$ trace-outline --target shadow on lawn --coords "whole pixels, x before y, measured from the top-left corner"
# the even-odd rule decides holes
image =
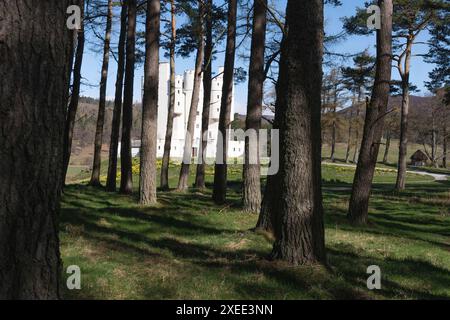
[[[205,272],[220,274],[226,273],[233,286],[233,290],[241,297],[250,299],[265,298],[270,299],[299,298],[367,299],[371,297],[366,288],[366,268],[370,265],[379,265],[383,271],[383,290],[376,293],[389,298],[450,298],[431,293],[428,287],[445,289],[450,287],[450,278],[448,271],[421,260],[415,259],[398,260],[389,258],[379,259],[360,254],[351,244],[337,244],[327,247],[331,271],[317,270],[313,267],[302,267],[294,268],[278,263],[270,263],[265,259],[269,253],[266,249],[232,249],[210,245],[195,243],[195,235],[218,237],[225,235],[237,236],[240,231],[214,227],[207,218],[208,214],[199,211],[213,206],[208,195],[193,193],[173,193],[160,195],[162,206],[153,208],[142,208],[134,205],[125,197],[118,196],[111,199],[111,195],[88,187],[74,186],[66,189],[70,200],[63,200],[66,207],[62,211],[63,223],[81,227],[83,238],[92,240],[113,252],[170,261],[175,258],[187,261],[180,272],[198,272],[198,267]],[[443,237],[449,235],[441,229],[450,229],[449,223],[431,219],[425,228],[417,226],[418,221],[413,218],[384,214],[376,214],[371,218],[375,224],[360,231],[399,236],[432,242],[427,239],[420,239],[416,233],[440,232]],[[327,215],[327,225],[331,227],[338,222],[341,229],[354,231],[354,228],[346,223],[344,210],[339,210]],[[157,288],[167,293],[167,299],[174,295],[174,288]],[[101,218],[111,219],[111,224],[106,226],[98,223]],[[334,199],[342,199],[342,192],[333,193]],[[192,237],[184,242],[174,237]],[[96,298],[85,292],[85,298]],[[152,290],[151,284],[147,284],[149,294]]]

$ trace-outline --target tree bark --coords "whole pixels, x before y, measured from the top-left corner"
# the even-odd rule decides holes
[[[447,142],[447,130],[446,115],[443,129],[443,142],[442,140],[443,146],[443,153],[442,164],[443,168],[447,168],[447,147],[448,143]]]
[[[117,187],[117,173],[118,149],[122,108],[123,87],[125,62],[125,47],[127,31],[127,2],[123,1],[121,12],[121,22],[118,46],[118,58],[117,65],[118,63],[115,90],[115,97],[113,113],[111,133],[109,155],[108,173],[107,176],[106,191],[115,192]]]
[[[387,107],[389,98],[391,77],[392,49],[392,23],[393,5],[392,0],[379,0],[378,5],[381,9],[381,29],[377,30],[377,53],[376,72],[374,86],[370,103],[367,109],[361,146],[360,155],[354,179],[351,197],[349,207],[348,217],[351,222],[357,224],[366,224],[368,220],[368,210],[373,178],[377,161],[381,139],[383,131],[384,119],[387,113]]]
[[[383,158],[383,162],[384,164],[388,164],[388,157],[390,149],[391,141],[391,132],[388,128],[386,135],[386,141],[385,150]]]
[[[156,185],[157,166],[156,162],[157,144],[157,125],[158,103],[159,71],[159,53],[160,31],[160,0],[148,0],[147,5],[146,38],[146,47],[144,77],[144,86],[143,109],[142,121],[140,175],[140,204],[145,205],[155,204],[157,202]]]
[[[324,28],[323,1],[319,0],[301,1],[289,0],[287,6],[286,29],[287,35],[282,50],[280,65],[280,93],[277,97],[277,108],[281,108],[279,115],[280,137],[280,165],[278,190],[276,196],[277,220],[275,227],[276,240],[272,252],[272,258],[286,261],[294,265],[326,262],[321,183],[321,108],[322,70]]]
[[[205,188],[206,153],[207,152],[209,123],[210,117],[212,86],[212,71],[213,49],[213,21],[212,12],[213,0],[208,0],[206,10],[206,32],[205,57],[203,81],[203,89],[204,93],[203,100],[202,121],[201,138],[201,149],[199,153],[199,160],[197,166],[195,185],[195,188],[201,189]]]
[[[247,132],[252,131],[256,134],[247,136],[245,142],[245,158],[243,174],[243,211],[251,213],[259,213],[261,206],[260,162],[259,155],[259,131],[261,126],[264,80],[265,50],[266,16],[267,0],[254,0],[253,24],[251,50],[248,91],[248,98],[246,124],[246,128]]]
[[[204,8],[203,1],[201,0],[197,2],[200,10],[199,17],[199,25],[198,44],[195,67],[195,73],[192,97],[187,126],[184,149],[183,160],[181,166],[177,190],[180,191],[186,191],[188,188],[188,182],[190,169],[190,165],[192,158],[192,149],[194,138],[195,125],[199,101],[200,99],[200,91],[202,79],[202,67],[204,60],[204,52],[205,46],[203,24],[203,14]]]
[[[278,191],[277,184],[277,175],[268,176],[265,188],[258,220],[256,225],[255,230],[259,231],[263,231],[274,234],[274,226],[276,222],[276,208],[274,204],[276,200],[275,196]]]
[[[237,0],[230,0],[228,3],[228,16],[227,39],[225,58],[221,106],[219,120],[219,134],[223,139],[218,138],[216,159],[220,159],[222,157],[223,162],[218,164],[216,160],[214,179],[213,199],[216,204],[222,204],[226,201],[227,185],[227,172],[228,136],[226,131],[230,125],[230,117],[233,95],[234,68],[235,62],[236,40],[237,6]]]
[[[355,105],[355,96],[353,96],[351,110],[350,109],[349,125],[347,143],[346,155],[345,162],[348,163],[349,163],[350,152],[351,150],[351,146],[353,127],[353,118],[352,120],[353,114],[353,109]]]
[[[125,194],[131,194],[133,185],[132,178],[132,165],[131,142],[131,135],[133,112],[133,101],[134,79],[135,57],[136,29],[136,0],[128,0],[128,20],[126,50],[126,63],[125,74],[124,97],[123,107],[121,155],[121,176],[120,193]]]
[[[92,173],[90,183],[91,186],[101,186],[100,178],[101,162],[101,151],[103,143],[103,130],[105,118],[106,96],[107,83],[109,64],[109,57],[112,23],[113,14],[112,9],[113,4],[112,0],[108,0],[108,9],[104,44],[103,61],[101,75],[99,101],[99,108],[98,113],[94,146],[94,156]]]
[[[355,148],[352,162],[355,163],[358,161],[360,150],[360,124],[361,106],[362,102],[361,93],[361,89],[359,89],[358,100],[358,102],[356,108],[356,116],[355,137]]]
[[[74,125],[79,101],[81,82],[81,71],[83,59],[85,42],[84,25],[84,10],[85,2],[84,0],[80,0],[79,5],[81,9],[81,27],[78,31],[77,44],[73,74],[72,92],[65,123],[63,153],[62,185],[64,185],[70,160],[72,145]]]
[[[59,204],[63,182],[63,142],[65,117],[69,87],[72,33],[66,26],[66,11],[71,1],[61,0],[35,1],[31,7],[29,1],[22,0],[0,1],[0,16],[2,20],[0,31],[0,55],[2,60],[0,64],[0,200],[0,299],[60,299],[60,280],[62,268],[60,259],[58,229]]]
[[[174,114],[175,106],[175,90],[176,72],[175,57],[176,35],[176,23],[175,0],[171,0],[171,33],[170,56],[170,93],[169,91],[170,98],[168,110],[167,124],[166,129],[164,151],[162,162],[161,174],[160,181],[160,185],[161,189],[165,190],[169,190],[169,170],[170,158],[171,146],[173,131]]]
[[[402,79],[402,96],[401,119],[400,133],[399,152],[398,169],[396,185],[396,190],[401,191],[405,189],[406,185],[407,156],[408,134],[408,126],[409,104],[409,75],[411,54],[412,40],[411,38],[408,38],[407,43],[405,59],[405,66],[404,71],[400,71]]]
[[[434,167],[438,168],[437,149],[438,148],[437,141],[437,131],[434,125],[434,121],[433,123],[432,138],[432,163]]]
[[[333,113],[332,132],[331,152],[330,158],[333,163],[337,160],[335,159],[336,145],[336,139],[337,127],[336,118],[337,114],[338,96],[338,85],[336,84],[334,88],[334,99],[333,104],[334,102],[332,113]]]

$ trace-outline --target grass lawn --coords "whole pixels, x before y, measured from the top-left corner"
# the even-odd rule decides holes
[[[266,259],[271,250],[272,240],[270,236],[249,231],[256,224],[257,216],[243,213],[240,209],[240,169],[230,169],[229,202],[224,206],[216,206],[211,201],[211,189],[201,193],[193,189],[189,193],[159,192],[159,205],[155,207],[139,207],[135,195],[130,197],[112,194],[80,184],[68,185],[63,196],[61,219],[61,252],[64,266],[79,265],[82,272],[82,289],[64,292],[65,298],[100,299],[336,299],[389,299],[450,298],[450,182],[436,182],[425,176],[409,175],[408,191],[398,194],[392,191],[395,173],[378,169],[375,179],[374,195],[370,206],[370,225],[366,227],[354,227],[348,224],[345,217],[353,173],[353,169],[324,166],[324,194],[328,267],[311,266],[291,267],[284,264],[271,262]],[[382,272],[382,290],[369,291],[366,286],[366,268],[371,265],[379,265]],[[174,187],[178,172],[177,167],[169,173]],[[207,179],[212,180],[211,171]]]

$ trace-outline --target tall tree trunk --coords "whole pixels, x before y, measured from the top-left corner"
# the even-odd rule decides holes
[[[128,12],[126,52],[126,61],[125,76],[124,95],[123,110],[121,146],[121,176],[120,193],[125,194],[131,194],[133,185],[132,180],[132,165],[131,142],[131,135],[133,112],[133,101],[134,79],[135,57],[136,29],[136,0],[128,0]]]
[[[352,135],[353,129],[353,109],[355,105],[355,96],[353,96],[351,110],[350,109],[349,125],[347,142],[347,146],[346,153],[345,162],[348,163],[349,163],[350,154],[351,148]]]
[[[379,0],[378,5],[381,9],[381,29],[377,30],[377,53],[376,72],[374,86],[370,103],[366,111],[366,115],[359,159],[354,179],[351,197],[349,207],[348,218],[352,223],[361,224],[366,224],[368,220],[368,210],[373,178],[377,161],[384,123],[384,117],[386,116],[390,90],[392,54],[392,23],[393,5],[392,0]]]
[[[399,148],[398,170],[396,185],[396,190],[400,191],[405,189],[406,185],[407,156],[408,134],[408,126],[409,104],[409,72],[410,66],[411,52],[412,40],[408,38],[407,43],[405,59],[405,66],[404,71],[401,71],[402,75],[402,96],[401,119]]]
[[[201,189],[205,189],[205,180],[206,160],[208,140],[207,134],[208,136],[211,103],[212,85],[212,71],[213,49],[213,19],[212,14],[213,0],[208,0],[206,10],[206,32],[205,57],[203,81],[203,88],[204,94],[203,99],[202,122],[201,137],[200,135],[201,143],[201,149],[199,153],[199,160],[197,166],[195,185],[196,188]]]
[[[112,8],[113,5],[112,0],[108,0],[108,9],[104,44],[103,61],[101,75],[99,101],[99,106],[95,137],[94,146],[94,156],[92,173],[90,183],[93,186],[100,186],[101,184],[100,180],[101,160],[101,151],[103,143],[103,130],[105,117],[106,97],[107,82],[109,65],[109,57],[111,34],[113,13]]]
[[[266,184],[259,214],[259,217],[256,225],[255,230],[264,231],[270,233],[274,233],[274,226],[276,222],[276,215],[275,200],[276,202],[275,196],[278,190],[277,185],[278,181],[277,179],[277,175],[271,175],[267,177]]]
[[[443,146],[443,153],[442,164],[443,168],[447,168],[447,138],[447,129],[446,118],[445,116],[445,120],[443,128],[443,142],[442,140]]]
[[[323,42],[324,34],[323,0],[300,1],[289,0],[287,6],[286,29],[287,35],[282,50],[280,64],[280,93],[277,97],[277,108],[281,108],[279,120],[280,130],[280,165],[278,190],[275,201],[277,210],[275,241],[272,253],[272,258],[286,261],[294,265],[325,262],[326,256],[325,251],[322,194],[321,187],[321,101]]]
[[[259,213],[261,206],[260,164],[259,155],[259,131],[261,126],[264,80],[265,76],[264,72],[265,54],[266,14],[267,0],[254,0],[254,6],[252,38],[250,64],[249,73],[248,96],[246,127],[247,132],[254,131],[255,135],[247,136],[245,142],[245,158],[243,174],[243,210],[250,213]]]
[[[164,151],[162,162],[161,174],[160,181],[160,185],[163,190],[169,190],[169,170],[170,158],[171,146],[173,131],[174,114],[175,106],[175,96],[176,88],[175,90],[176,72],[175,57],[176,35],[176,13],[175,0],[171,0],[171,32],[170,55],[170,84],[169,93],[170,97],[165,138]]]
[[[434,123],[433,121],[432,139],[432,163],[434,167],[438,168],[437,150],[438,146],[437,143],[437,131],[435,128]]]
[[[386,133],[386,141],[385,150],[383,158],[383,162],[384,164],[388,164],[388,157],[390,149],[391,141],[391,131],[389,128]]]
[[[334,92],[334,100],[333,102],[334,104],[332,112],[333,116],[332,129],[332,134],[331,153],[330,158],[333,163],[337,160],[335,159],[336,145],[336,141],[337,125],[336,121],[337,113],[338,95],[337,91],[338,89],[336,84]]]
[[[200,99],[200,91],[202,80],[202,67],[204,60],[204,52],[205,46],[203,24],[203,16],[204,8],[203,1],[199,0],[198,5],[200,10],[199,17],[199,27],[198,42],[198,46],[196,58],[193,91],[186,132],[183,159],[181,166],[177,190],[180,191],[184,191],[188,189],[188,182],[190,169],[190,165],[192,158],[192,149],[194,138],[195,125],[199,101]]]
[[[221,164],[216,161],[214,179],[213,199],[217,204],[221,204],[226,201],[227,185],[227,171],[228,137],[227,132],[226,132],[230,125],[230,117],[233,95],[234,68],[235,62],[236,40],[237,6],[237,0],[230,0],[228,3],[228,16],[227,39],[225,58],[225,63],[223,81],[222,95],[219,122],[219,135],[221,135],[222,139],[218,138],[216,160],[222,158]]]
[[[361,111],[362,97],[362,93],[361,89],[359,89],[358,98],[358,102],[356,108],[356,116],[355,137],[355,148],[352,162],[355,163],[357,162],[359,157],[360,141],[360,119]]]
[[[111,133],[109,153],[109,159],[107,179],[106,186],[106,190],[112,192],[116,191],[117,179],[118,146],[119,142],[120,128],[122,109],[123,86],[125,61],[125,47],[127,32],[127,2],[123,1],[121,12],[121,22],[118,46],[118,56],[117,65],[118,63],[115,90],[115,97],[113,113]]]
[[[13,0],[0,3],[0,16],[2,20],[0,38],[0,131],[0,187],[0,299],[60,299],[61,262],[59,249],[58,224],[60,195],[63,182],[63,143],[64,125],[68,94],[68,78],[70,65],[72,33],[66,26],[66,11],[71,1],[65,0],[34,1],[32,7],[29,1],[21,0]]]
[[[84,25],[84,12],[85,2],[84,0],[80,0],[81,16],[81,27],[78,31],[77,44],[73,74],[72,92],[65,123],[63,151],[63,159],[62,184],[64,185],[70,160],[72,145],[74,125],[79,101],[81,82],[81,71],[83,59],[85,42]]]
[[[140,204],[144,205],[155,204],[157,201],[156,186],[157,166],[156,162],[157,144],[157,125],[158,103],[159,71],[159,53],[160,31],[160,0],[147,0],[147,7],[146,36],[146,46],[144,76],[144,86],[143,109],[142,121],[140,174]]]

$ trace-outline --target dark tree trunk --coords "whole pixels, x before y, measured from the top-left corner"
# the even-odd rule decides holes
[[[157,144],[157,125],[158,103],[159,71],[159,53],[160,31],[160,0],[148,0],[147,5],[146,38],[146,46],[144,76],[144,86],[143,109],[142,121],[140,174],[140,204],[145,205],[155,204],[157,201],[156,187],[157,166],[156,162]]]
[[[448,153],[447,144],[447,129],[446,118],[445,120],[443,130],[443,153],[442,164],[443,168],[447,168],[447,151]]]
[[[406,185],[407,157],[408,133],[409,100],[409,73],[411,54],[411,49],[412,43],[410,39],[408,39],[407,44],[405,60],[405,67],[404,71],[401,71],[402,75],[402,96],[401,119],[399,148],[398,172],[397,175],[396,190],[400,191],[405,189]]]
[[[433,124],[432,137],[432,163],[434,167],[438,168],[437,149],[438,148],[437,141],[437,130],[436,130],[434,125]]]
[[[62,184],[64,185],[70,160],[72,146],[73,134],[80,93],[81,81],[81,71],[83,59],[85,42],[84,25],[84,0],[80,0],[81,15],[81,28],[78,32],[77,43],[73,73],[73,77],[72,92],[67,114],[65,121],[63,152]]]
[[[133,185],[132,180],[132,165],[131,142],[131,135],[133,112],[133,101],[134,79],[135,57],[136,29],[136,0],[128,0],[128,20],[126,50],[126,62],[125,75],[124,96],[123,109],[121,147],[121,174],[120,193],[125,194],[131,194]]]
[[[383,162],[384,164],[388,164],[388,157],[390,149],[391,141],[391,132],[388,128],[386,135],[386,141],[385,150],[383,158]]]
[[[301,1],[289,0],[287,6],[286,29],[287,34],[283,45],[280,63],[279,95],[277,97],[277,108],[281,108],[278,119],[280,128],[280,170],[278,174],[278,190],[275,201],[277,212],[275,231],[276,240],[272,252],[272,258],[286,261],[294,265],[306,264],[318,262],[326,263],[321,184],[321,103],[323,46],[324,30],[323,1],[319,0]]]
[[[347,145],[345,161],[347,163],[349,162],[351,147],[352,136],[353,128],[353,109],[355,105],[355,96],[353,96],[352,102],[352,106],[350,111],[349,122],[348,136],[347,141]]]
[[[353,223],[362,224],[366,224],[368,220],[368,210],[373,178],[377,161],[380,144],[383,131],[384,118],[387,113],[387,107],[389,98],[391,77],[392,49],[392,21],[393,7],[392,0],[379,0],[378,4],[381,9],[381,29],[377,31],[377,57],[375,82],[371,100],[366,112],[360,155],[354,179],[352,193],[349,206],[348,218]]]
[[[201,149],[199,153],[199,161],[197,165],[195,187],[199,189],[205,189],[205,183],[206,157],[207,152],[209,123],[211,102],[212,86],[212,71],[213,49],[213,25],[212,10],[213,2],[212,0],[208,0],[206,10],[206,34],[205,57],[203,81],[203,89],[204,93],[203,102],[202,118],[201,143]]]
[[[245,158],[243,174],[243,210],[252,213],[259,213],[261,206],[260,164],[259,155],[259,132],[261,125],[264,79],[265,51],[266,15],[267,0],[254,0],[254,10],[251,51],[249,74],[247,115],[246,120],[246,131],[255,133],[246,137],[245,144]]]
[[[331,153],[330,158],[332,162],[336,161],[335,157],[336,147],[336,139],[337,127],[336,118],[337,114],[338,94],[338,85],[336,85],[334,89],[334,99],[333,114],[332,133]]]
[[[169,173],[170,155],[172,138],[173,130],[174,114],[175,106],[175,90],[176,72],[175,57],[176,35],[176,21],[175,0],[171,0],[171,33],[170,56],[170,93],[169,91],[170,98],[168,110],[167,124],[166,129],[164,152],[162,162],[161,174],[160,181],[160,185],[163,190],[169,190]]]
[[[362,97],[362,92],[360,87],[358,94],[358,102],[356,106],[356,116],[355,137],[355,148],[353,156],[353,163],[357,162],[359,157],[360,141],[360,124],[361,106],[362,102],[363,104]]]
[[[1,30],[0,36],[0,133],[0,193],[0,299],[60,299],[60,289],[61,265],[58,232],[59,203],[63,181],[63,145],[64,125],[68,94],[68,76],[70,71],[72,32],[66,28],[67,8],[71,2],[67,0],[34,1],[32,7],[29,1],[21,0],[13,0],[0,3]]]
[[[270,233],[274,233],[274,227],[276,216],[276,208],[274,205],[276,198],[275,196],[278,191],[277,184],[277,175],[268,176],[262,201],[258,220],[256,225],[255,230],[264,231]]]
[[[101,153],[103,142],[103,130],[105,117],[106,97],[107,82],[109,65],[109,57],[111,34],[113,13],[112,10],[113,5],[112,0],[108,0],[108,10],[105,35],[103,57],[103,61],[101,74],[98,117],[97,120],[96,131],[94,145],[94,156],[92,173],[90,183],[93,186],[101,186],[100,178],[101,162]]]
[[[203,15],[204,7],[202,0],[198,2],[200,11],[199,18],[198,48],[196,57],[195,70],[194,83],[192,97],[187,126],[187,130],[185,140],[183,159],[181,166],[177,190],[180,191],[186,191],[188,188],[188,182],[190,169],[190,165],[192,158],[192,149],[194,137],[195,124],[200,96],[200,91],[202,79],[202,67],[204,60],[204,49],[205,44],[203,34]]]
[[[118,64],[115,88],[115,97],[113,113],[111,133],[109,155],[109,162],[106,186],[106,190],[112,192],[116,191],[117,185],[117,173],[118,149],[122,108],[123,84],[124,78],[125,56],[125,47],[127,31],[127,6],[126,1],[123,1],[121,12],[121,22],[118,46]]]
[[[226,201],[227,185],[227,166],[228,136],[226,131],[230,125],[230,117],[233,93],[234,69],[235,62],[236,40],[237,6],[237,0],[230,0],[228,3],[228,16],[227,39],[225,58],[221,106],[219,120],[219,135],[221,135],[222,139],[217,139],[217,151],[214,178],[213,200],[218,204],[222,204]],[[222,160],[221,163],[217,163],[217,159]]]

